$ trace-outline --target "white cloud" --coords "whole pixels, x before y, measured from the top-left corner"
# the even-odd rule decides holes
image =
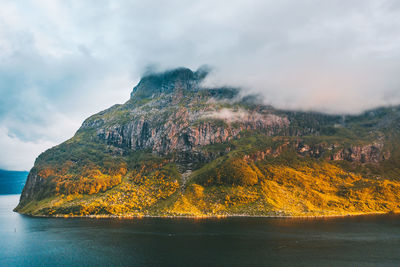
[[[249,112],[243,109],[235,109],[237,110],[227,108],[223,108],[218,110],[205,112],[202,116],[204,118],[210,118],[223,120],[229,123],[238,122],[248,123],[261,122],[265,125],[271,125],[278,124],[282,123],[287,124],[289,123],[287,118],[278,116],[274,114],[263,114],[256,112]]]
[[[0,147],[3,153],[0,153],[0,168],[4,169],[15,170],[29,170],[33,165],[35,159],[39,154],[43,152],[50,147],[56,145],[56,143],[44,140],[39,140],[35,142],[27,141],[21,141],[18,137],[14,136],[10,136],[7,130],[3,126],[0,129]]]

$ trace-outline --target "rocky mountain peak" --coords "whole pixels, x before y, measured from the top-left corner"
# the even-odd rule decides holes
[[[157,73],[151,73],[144,76],[140,81],[137,86],[134,87],[131,94],[131,98],[151,98],[161,94],[167,94],[180,92],[187,91],[196,91],[198,88],[201,81],[207,76],[208,72],[205,68],[201,68],[194,72],[190,69],[181,67],[182,68],[178,68]]]

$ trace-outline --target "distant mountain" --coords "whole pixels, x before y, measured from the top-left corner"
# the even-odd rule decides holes
[[[400,211],[400,107],[386,107],[369,111],[357,116],[328,115],[312,112],[299,112],[280,110],[261,104],[257,96],[241,96],[240,90],[231,88],[201,88],[201,82],[208,72],[200,70],[193,72],[185,68],[144,76],[134,89],[129,100],[124,105],[116,105],[85,120],[73,138],[43,153],[38,157],[25,185],[17,212],[37,215],[106,215],[131,216],[153,215],[166,216],[253,215],[278,216],[312,216],[358,214]]]
[[[0,194],[20,194],[22,191],[26,181],[28,174],[28,172],[24,171],[12,171],[0,170]]]

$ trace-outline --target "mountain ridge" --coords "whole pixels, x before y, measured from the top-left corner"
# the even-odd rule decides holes
[[[73,138],[45,152],[38,157],[30,173],[16,211],[33,215],[58,216],[66,215],[159,216],[225,216],[229,215],[286,216],[317,216],[388,212],[397,212],[400,208],[400,184],[398,180],[400,172],[399,138],[400,107],[380,108],[357,115],[346,116],[307,112],[279,110],[259,103],[256,97],[241,96],[237,88],[202,88],[201,83],[208,71],[202,69],[194,72],[184,67],[156,74],[148,74],[133,88],[130,99],[124,104],[113,106],[86,119]]]

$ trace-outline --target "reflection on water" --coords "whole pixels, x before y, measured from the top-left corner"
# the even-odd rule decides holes
[[[106,265],[203,265],[229,266],[240,265],[363,265],[400,265],[400,215],[385,216],[368,216],[321,219],[242,218],[204,219],[160,219],[148,218],[128,220],[111,219],[35,218],[20,215],[11,211],[18,201],[18,195],[2,195],[0,199],[0,266],[87,265],[99,266]]]

